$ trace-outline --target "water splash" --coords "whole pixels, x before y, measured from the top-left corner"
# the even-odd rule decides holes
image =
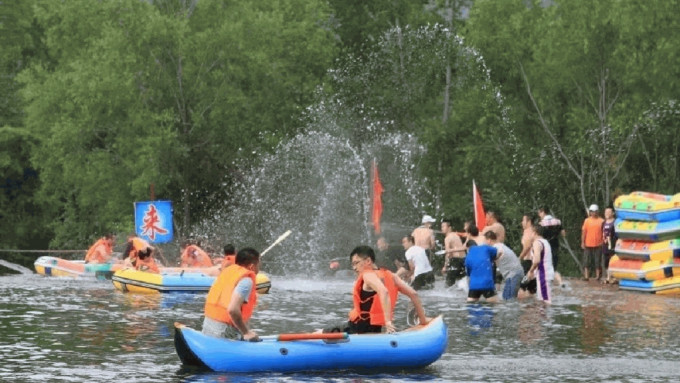
[[[201,224],[195,231],[205,233],[219,243],[233,242],[237,247],[249,246],[264,249],[286,230],[292,230],[294,234],[265,256],[265,270],[286,273],[326,270],[328,260],[337,257],[346,257],[354,246],[374,242],[370,218],[370,163],[376,159],[384,188],[383,229],[393,242],[411,231],[424,213],[433,214],[436,210],[434,194],[427,179],[420,174],[420,163],[428,153],[419,139],[423,121],[412,118],[420,107],[432,102],[433,94],[441,91],[441,77],[447,65],[454,64],[459,77],[452,83],[457,87],[473,87],[484,89],[497,108],[502,102],[500,92],[492,86],[482,57],[464,45],[464,41],[447,29],[440,26],[418,28],[395,28],[387,32],[374,52],[363,61],[350,57],[338,68],[330,72],[335,93],[330,95],[319,90],[318,101],[306,109],[303,119],[305,127],[299,134],[283,142],[270,154],[253,153],[261,159],[256,168],[247,171],[238,184],[228,186],[234,199],[227,210],[216,213],[212,219]],[[397,97],[385,97],[386,92]]]

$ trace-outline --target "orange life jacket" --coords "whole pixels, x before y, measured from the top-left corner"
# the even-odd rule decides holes
[[[241,314],[245,323],[249,320],[253,312],[257,302],[256,284],[255,273],[239,265],[234,264],[223,270],[211,287],[207,296],[204,310],[205,316],[214,320],[235,326],[228,312],[228,307],[232,297],[234,290],[241,279],[249,277],[252,281],[252,288],[249,296],[247,300],[241,307]]]
[[[385,326],[385,318],[381,302],[377,293],[368,298],[373,300],[369,312],[361,311],[360,306],[363,303],[360,297],[364,282],[363,274],[369,272],[375,272],[384,284],[388,292],[391,313],[390,318],[392,318],[397,299],[398,290],[394,281],[394,276],[389,270],[381,269],[362,272],[355,283],[353,291],[353,308],[349,315],[349,321],[356,322],[370,318],[370,324],[376,326]]]
[[[108,261],[109,257],[112,252],[112,246],[106,238],[101,238],[95,242],[88,250],[85,257],[85,263],[104,263]]]
[[[153,273],[160,273],[159,268],[152,255],[142,259],[138,257],[135,264],[135,270],[145,271]]]
[[[148,242],[138,237],[133,237],[127,241],[132,243],[132,249],[128,255],[130,262],[135,263],[138,258],[138,253],[141,251],[151,247]]]
[[[235,262],[235,255],[225,255],[222,261],[222,269],[224,269],[229,266],[234,264]]]

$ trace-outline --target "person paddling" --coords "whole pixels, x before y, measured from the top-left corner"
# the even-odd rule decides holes
[[[421,302],[415,290],[390,271],[376,266],[374,250],[368,246],[358,246],[349,254],[352,267],[358,276],[353,289],[353,308],[349,315],[349,321],[343,331],[354,334],[369,333],[380,333],[384,327],[387,333],[392,333],[396,331],[393,321],[393,314],[399,292],[409,297],[415,308],[421,324],[426,324],[431,320],[426,315]]]
[[[248,323],[257,303],[256,284],[256,275],[259,271],[260,253],[253,248],[243,248],[236,254],[235,263],[223,269],[218,277],[208,292],[204,309],[204,319],[202,332],[208,336],[255,341],[259,340],[258,335],[249,328]]]
[[[109,233],[95,242],[88,250],[85,257],[85,263],[89,263],[96,264],[106,263],[110,261],[113,250],[113,245],[115,241],[115,234]]]

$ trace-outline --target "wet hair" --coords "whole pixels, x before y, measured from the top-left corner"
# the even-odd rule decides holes
[[[235,261],[236,264],[245,267],[249,266],[249,265],[258,263],[260,258],[260,253],[256,250],[252,248],[244,248],[239,250],[236,256]]]
[[[544,227],[538,224],[533,223],[532,226],[533,230],[540,236],[543,236],[544,234]]]
[[[475,236],[475,237],[479,235],[479,230],[477,226],[473,224],[469,224],[471,225],[468,227],[467,231],[470,235]]]
[[[370,258],[374,263],[375,261],[375,253],[373,249],[369,246],[361,245],[363,246],[358,246],[354,248],[350,254],[350,263],[352,258],[356,255],[363,259],[365,259]]]
[[[138,252],[138,256],[140,259],[144,259],[148,257],[152,254],[153,250],[149,247],[147,248]]]
[[[223,254],[226,255],[231,255],[236,254],[236,250],[233,244],[229,243],[230,244],[226,244],[223,249]]]
[[[497,236],[496,233],[491,230],[488,230],[484,235],[486,239],[493,240],[493,241],[497,240]]]

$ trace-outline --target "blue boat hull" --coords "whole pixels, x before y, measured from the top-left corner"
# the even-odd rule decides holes
[[[441,315],[427,325],[412,331],[406,331],[393,334],[372,334],[350,335],[347,341],[327,342],[319,340],[288,341],[284,342],[271,339],[253,343],[205,336],[199,331],[176,324],[175,345],[178,354],[183,364],[201,366],[214,371],[246,373],[267,371],[276,372],[287,372],[317,370],[336,370],[340,369],[377,370],[404,369],[422,368],[438,360],[446,349],[447,343],[447,328]]]

